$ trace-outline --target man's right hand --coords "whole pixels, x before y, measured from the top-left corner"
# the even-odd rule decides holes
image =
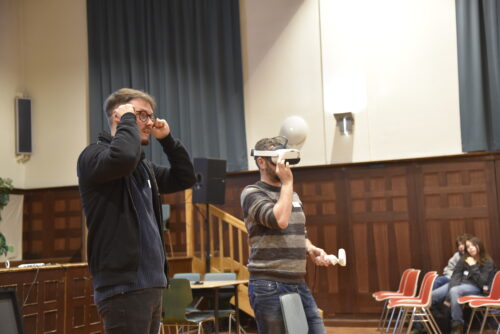
[[[113,112],[113,117],[115,118],[115,122],[118,123],[120,122],[122,116],[126,113],[136,113],[132,104],[123,104],[116,108]]]
[[[283,186],[284,185],[288,185],[293,184],[293,175],[290,167],[288,163],[287,162],[286,164],[284,160],[279,160],[276,164],[276,174],[279,178]]]

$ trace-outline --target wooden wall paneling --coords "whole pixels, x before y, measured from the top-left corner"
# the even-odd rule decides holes
[[[67,271],[66,282],[66,318],[65,333],[77,334],[96,333],[104,333],[94,300],[91,276],[87,267],[78,267]]]
[[[60,268],[54,268],[52,269],[44,269],[22,270],[6,274],[0,275],[0,287],[10,287],[15,288],[18,294],[19,302],[23,319],[25,333],[29,334],[50,333],[64,333],[64,294],[65,288],[64,273],[64,269]]]
[[[494,202],[490,203],[492,209],[495,209],[490,211],[492,215],[493,222],[491,228],[491,236],[499,236],[500,234],[500,184],[500,157],[495,156],[493,160],[494,167],[494,177],[491,181],[491,186],[494,187],[494,191],[495,195]],[[490,249],[492,257],[495,261],[497,268],[500,267],[500,243],[495,241]]]
[[[69,257],[75,262],[81,261],[82,235],[82,212],[79,194],[77,187],[29,190],[25,191],[23,226],[23,259],[39,259],[59,257]]]
[[[422,265],[424,270],[436,270],[441,273],[444,266],[451,255],[456,251],[455,240],[456,236],[466,232],[477,236],[483,240],[488,251],[493,248],[494,241],[491,232],[498,230],[493,226],[497,221],[496,194],[494,168],[494,164],[490,161],[464,161],[460,163],[452,162],[430,162],[422,164],[421,174],[423,206],[422,205],[423,218],[421,226],[422,234],[422,253],[428,261]]]
[[[246,186],[257,182],[260,178],[258,171],[252,171],[254,172],[239,173],[231,175],[226,178],[225,204],[220,207],[232,215],[240,219],[243,219],[243,213],[241,208],[240,199],[241,193]]]
[[[359,313],[379,312],[381,306],[372,299],[371,294],[375,291],[396,288],[403,270],[411,266],[411,253],[408,252],[411,245],[409,206],[412,196],[408,179],[408,168],[404,165],[389,165],[377,164],[346,169],[346,179],[347,187],[345,195],[347,199],[347,221],[350,225],[352,248],[350,252],[352,260],[349,270],[354,287],[356,298],[354,312]]]
[[[174,253],[185,253],[186,249],[186,236],[185,229],[186,231],[185,220],[185,205],[184,192],[179,192],[162,196],[162,203],[166,203],[170,205],[170,217],[168,221],[169,228],[172,246]],[[170,257],[169,249],[170,249],[168,236],[169,235],[165,234],[165,241],[167,244],[167,252]]]
[[[339,184],[342,180],[341,173],[330,168],[308,168],[294,170],[294,189],[300,196],[306,217],[306,225],[308,237],[314,245],[324,249],[329,254],[338,254],[338,248],[345,248],[349,255],[349,245],[344,237],[348,234],[339,218],[339,209],[343,208],[338,190]],[[349,310],[352,298],[346,299],[345,296],[349,294],[348,281],[345,281],[345,268],[340,266],[330,267],[317,267],[308,258],[306,280],[319,306],[323,311],[325,317],[333,317],[337,310]]]

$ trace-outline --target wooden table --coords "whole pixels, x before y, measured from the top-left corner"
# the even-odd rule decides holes
[[[248,283],[248,280],[225,280],[223,281],[203,281],[198,283],[196,282],[191,282],[191,288],[194,290],[213,290],[214,296],[214,306],[215,328],[215,333],[219,333],[219,326],[218,322],[219,318],[218,316],[219,302],[219,289],[222,287],[234,286],[235,305],[235,309],[236,323],[237,333],[240,333],[239,303],[238,298],[238,285]]]

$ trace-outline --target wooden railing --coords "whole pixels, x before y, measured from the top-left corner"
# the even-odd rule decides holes
[[[206,272],[235,272],[238,279],[249,279],[249,274],[245,264],[248,258],[249,251],[247,240],[247,231],[244,222],[213,205],[199,204],[192,203],[192,191],[188,189],[185,193],[186,205],[186,241],[187,245],[186,250],[188,256],[192,258],[192,268],[193,272],[198,272],[202,274]],[[246,286],[239,286],[239,303],[240,309],[253,316],[253,312],[248,301],[248,291]],[[206,269],[207,257],[210,256],[210,268]],[[208,224],[208,241],[206,237],[207,229]],[[206,247],[209,241],[210,246]],[[207,248],[210,250],[208,255]]]

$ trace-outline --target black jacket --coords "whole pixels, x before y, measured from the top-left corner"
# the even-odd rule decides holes
[[[483,265],[477,264],[470,266],[465,260],[467,256],[462,256],[462,257],[457,264],[450,279],[449,288],[453,287],[462,283],[468,283],[477,286],[482,292],[484,285],[489,285],[491,277],[491,273],[494,272],[495,265],[491,259],[486,260]]]
[[[108,134],[101,134],[97,143],[89,145],[80,155],[77,165],[80,195],[87,220],[88,234],[88,259],[90,272],[101,284],[95,288],[135,282],[137,274],[139,247],[138,219],[130,188],[131,176],[142,158],[148,172],[153,195],[153,207],[160,232],[163,231],[162,223],[160,193],[171,193],[190,188],[195,182],[194,169],[188,153],[181,143],[170,135],[159,141],[171,164],[171,168],[159,166],[145,159],[141,147],[140,138],[135,115],[127,112],[121,119],[114,137]],[[165,267],[165,274],[169,273],[167,261]],[[163,243],[163,233],[160,234]]]

